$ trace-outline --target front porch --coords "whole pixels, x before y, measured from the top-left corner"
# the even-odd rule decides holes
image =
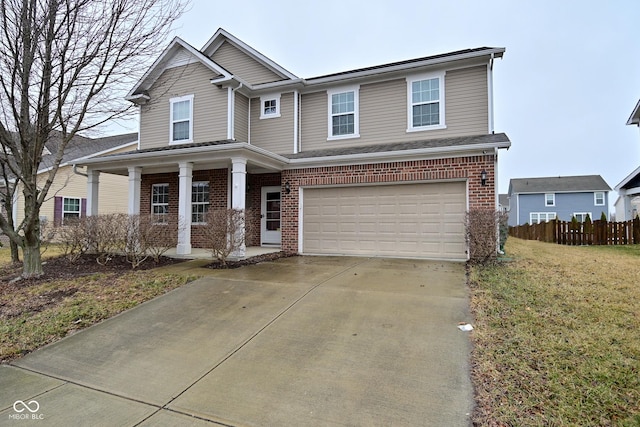
[[[206,250],[206,216],[208,211],[233,209],[245,211],[244,228],[238,231],[244,236],[245,245],[233,254],[239,260],[261,253],[279,251],[281,243],[281,228],[280,207],[281,191],[284,186],[281,173],[287,159],[247,144],[233,141],[221,141],[208,144],[189,144],[158,149],[141,150],[86,161],[88,181],[87,202],[87,216],[101,213],[98,204],[100,174],[105,173],[128,176],[128,214],[133,215],[153,215],[157,222],[177,227],[178,232],[177,246],[171,250],[170,255],[185,258],[212,257]]]

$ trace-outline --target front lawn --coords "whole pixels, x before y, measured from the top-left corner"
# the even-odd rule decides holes
[[[10,267],[9,248],[0,248],[0,363],[4,363],[91,325],[106,319],[191,281],[195,278],[158,273],[153,270],[131,270],[131,266],[124,261],[113,260],[105,266],[100,266],[89,256],[73,264],[59,256],[52,259],[61,252],[54,249],[45,253],[45,277],[41,279],[12,281],[21,270]],[[149,260],[142,268],[147,269],[156,266]]]
[[[509,238],[506,249],[507,254],[512,260],[493,267],[472,267],[470,274],[471,304],[476,327],[473,333],[472,376],[475,388],[477,405],[473,418],[475,425],[492,426],[640,426],[640,246],[612,247],[574,247]]]

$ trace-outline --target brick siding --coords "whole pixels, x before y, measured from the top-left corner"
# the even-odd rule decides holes
[[[282,182],[290,182],[291,194],[283,194],[281,207],[282,213],[282,250],[293,253],[298,252],[298,221],[299,187],[306,187],[334,185],[370,184],[397,182],[422,182],[452,180],[468,180],[469,208],[495,208],[495,155],[488,155],[453,158],[372,164],[323,167],[288,170],[282,172]],[[482,186],[480,177],[482,169],[487,172],[486,186]]]

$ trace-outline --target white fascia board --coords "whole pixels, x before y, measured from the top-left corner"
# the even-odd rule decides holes
[[[196,147],[178,148],[167,151],[156,151],[143,153],[119,154],[117,158],[107,158],[103,157],[86,159],[77,163],[79,166],[100,164],[105,165],[109,165],[133,161],[160,159],[162,163],[173,162],[176,157],[192,157],[199,154],[201,159],[205,154],[219,154],[225,152],[241,151],[248,156],[250,160],[256,160],[259,156],[268,159],[281,166],[285,164],[290,160],[287,158],[244,142],[233,143],[216,145],[208,145]],[[254,153],[257,157],[250,157]]]
[[[563,194],[586,193],[592,193],[599,192],[608,193],[612,190],[596,189],[598,190],[591,189],[593,190],[571,190],[557,191],[553,190],[543,191],[536,191],[528,192],[522,191],[516,194],[526,195],[543,194]]]
[[[293,169],[311,167],[374,163],[382,163],[392,161],[410,161],[420,159],[433,159],[455,157],[464,157],[474,155],[483,155],[483,151],[502,148],[509,148],[510,142],[500,143],[480,144],[449,147],[427,148],[385,152],[364,153],[306,158],[289,159],[289,165],[284,169]]]
[[[220,27],[213,36],[206,43],[201,50],[209,55],[213,54],[222,43],[221,37],[225,38],[239,49],[244,51],[260,63],[271,69],[278,74],[285,78],[292,79],[297,79],[297,76],[287,70],[253,48]]]
[[[625,185],[629,182],[639,174],[640,174],[640,167],[638,167],[626,177],[616,186],[613,188],[617,191],[620,191],[624,185]]]

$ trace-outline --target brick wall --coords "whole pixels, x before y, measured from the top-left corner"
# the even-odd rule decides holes
[[[169,216],[172,220],[173,226],[177,226],[176,221],[178,209],[179,192],[178,181],[178,172],[174,173],[154,174],[142,175],[141,184],[140,211],[142,215],[147,215],[151,213],[151,189],[153,184],[160,184],[165,183],[169,184]],[[202,181],[208,181],[210,188],[210,205],[209,209],[226,209],[228,197],[228,169],[215,169],[215,170],[193,171],[193,182]],[[197,225],[192,225],[192,247],[204,247],[204,238],[202,232],[202,227]]]
[[[298,252],[298,223],[299,187],[306,187],[330,185],[369,184],[397,182],[421,182],[464,179],[468,181],[469,197],[469,208],[495,208],[495,155],[488,155],[453,158],[343,166],[322,167],[282,171],[282,182],[290,181],[291,193],[282,195],[282,250],[289,252]],[[486,186],[482,186],[480,176],[482,169],[487,172]]]

